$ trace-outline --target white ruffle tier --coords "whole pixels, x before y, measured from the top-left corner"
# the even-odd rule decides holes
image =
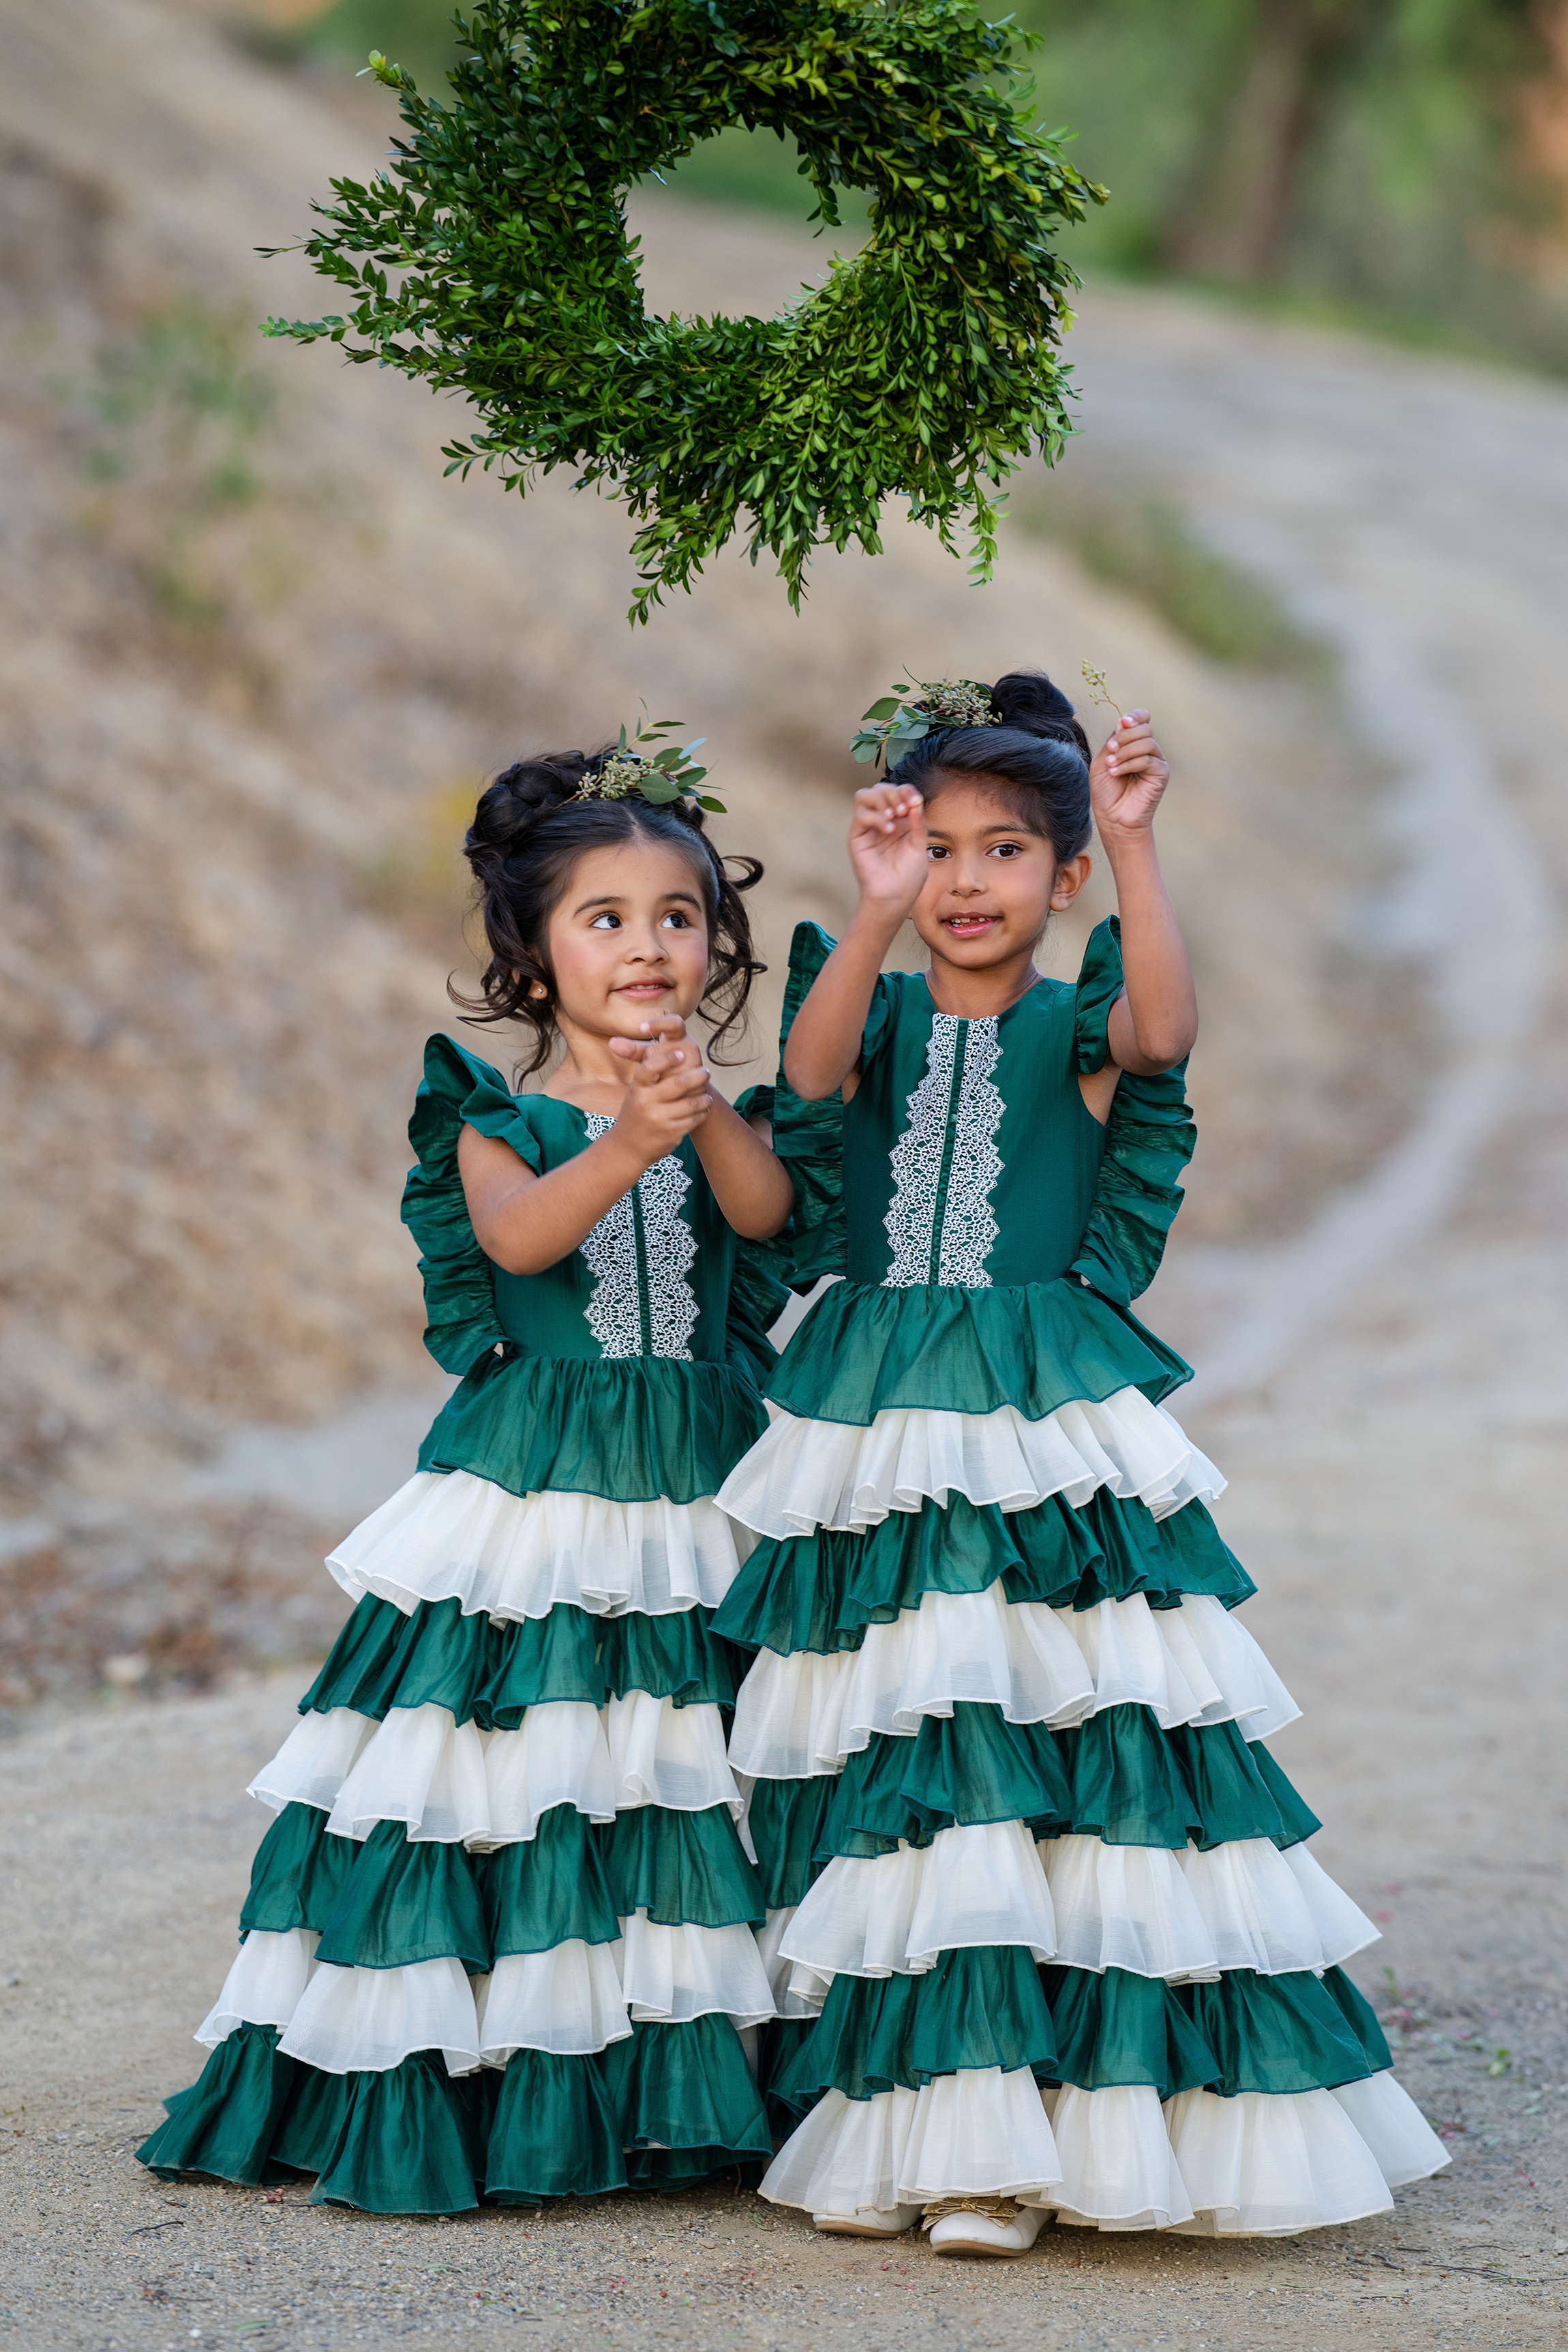
[[[876,1733],[902,1737],[917,1732],[921,1717],[948,1717],[959,1702],[994,1704],[1011,1722],[1067,1727],[1114,1706],[1149,1706],[1163,1728],[1238,1720],[1248,1739],[1268,1737],[1300,1712],[1251,1636],[1212,1595],[1187,1596],[1175,1610],[1155,1612],[1141,1595],[1081,1611],[1006,1601],[1000,1580],[981,1594],[925,1593],[918,1608],[868,1628],[860,1649],[829,1654],[758,1652],[739,1694],[729,1753],[733,1769],[755,1778],[795,1779],[833,1772]]]
[[[840,1973],[868,1977],[925,1972],[947,1949],[1025,1945],[1037,1957],[1097,1973],[1111,1967],[1174,1982],[1212,1979],[1237,1968],[1267,1974],[1323,1969],[1378,1939],[1376,1928],[1300,1845],[1282,1854],[1267,1840],[1237,1841],[1205,1853],[1112,1845],[1081,1834],[1032,1844],[1020,1823],[999,1823],[944,1829],[923,1850],[907,1847],[877,1858],[836,1857],[823,1871],[776,1939],[778,1957],[809,1971],[797,1989],[809,1997],[816,1980]]]
[[[543,1952],[502,1957],[490,1975],[470,1979],[457,1958],[441,1958],[384,1969],[320,1964],[314,1930],[252,1931],[240,1948],[217,2001],[195,2039],[213,2047],[246,2021],[279,2026],[283,2052],[327,2073],[386,2072],[417,2051],[439,2048],[453,2075],[504,2064],[515,2050],[528,2047],[563,2055],[592,2053],[627,2035],[636,2022],[683,2023],[710,2013],[727,2014],[740,2030],[758,2024],[776,2013],[766,1971],[752,1932],[743,1926],[711,1927],[659,1924],[640,1912],[621,1922],[622,1939],[596,1946],[574,1939]]]
[[[940,1832],[926,1849],[907,1846],[877,1858],[834,1858],[799,1904],[779,1946],[780,1955],[826,1979],[840,1973],[872,1978],[929,1970],[946,1949],[1024,1945],[1041,1961],[1052,1957],[1058,1943],[1051,1895],[1039,1856],[1021,1822],[957,1826]]]
[[[277,1811],[294,1801],[328,1811],[331,1832],[361,1841],[380,1821],[401,1821],[415,1842],[462,1843],[476,1850],[533,1839],[542,1814],[563,1802],[599,1822],[647,1804],[697,1811],[723,1802],[738,1816],[742,1803],[725,1754],[721,1710],[705,1704],[677,1707],[670,1700],[635,1691],[601,1711],[584,1702],[553,1702],[530,1706],[517,1730],[485,1732],[436,1705],[391,1709],[382,1722],[344,1708],[303,1716],[277,1755],[250,1785],[250,1793]]]
[[[799,1906],[789,1906],[768,1911],[763,1928],[755,1934],[758,1951],[769,1980],[777,2016],[788,2019],[811,2019],[819,2015],[830,1987],[829,1979],[785,1956],[781,1948]]]
[[[372,1592],[409,1613],[419,1601],[458,1598],[464,1614],[484,1612],[499,1620],[541,1619],[557,1603],[573,1603],[596,1614],[667,1613],[697,1605],[717,1607],[752,1542],[709,1497],[684,1506],[666,1499],[621,1503],[584,1493],[549,1490],[521,1496],[468,1471],[418,1473],[352,1532],[326,1562],[342,1587],[356,1599]]]
[[[1178,1983],[1243,1968],[1268,1974],[1324,1969],[1378,1939],[1378,1930],[1300,1843],[1282,1853],[1267,1839],[1229,1842],[1205,1853],[1191,1845],[1184,1851],[1107,1844],[1091,1836],[1072,1835],[1041,1842],[1038,1848],[1055,1910],[1058,1962],[1097,1972],[1111,1967]]]
[[[1010,1511],[1033,1507],[1057,1493],[1079,1507],[1103,1486],[1118,1497],[1137,1496],[1161,1517],[1193,1499],[1213,1500],[1226,1483],[1168,1412],[1131,1386],[1100,1402],[1071,1402],[1036,1422],[1008,1405],[984,1415],[921,1409],[883,1409],[868,1427],[800,1418],[776,1410],[770,1427],[731,1473],[718,1496],[719,1507],[758,1535],[781,1538],[812,1533],[818,1526],[847,1530],[877,1525],[893,1510],[916,1511],[927,1498],[944,1505],[952,1493]]]
[[[1062,2179],[1055,2142],[1037,2089],[1027,2069],[1006,2073],[994,2067],[942,2076],[919,2091],[899,2088],[855,2102],[835,2088],[826,2092],[774,2158],[759,2189],[771,2201],[842,2215],[864,2209],[886,2211],[900,2203],[918,2204],[948,2193],[1007,2194],[1036,2205],[1051,2202],[1047,2191]]]
[[[1012,2194],[1022,2202],[1056,2209],[1063,2221],[1115,2230],[1163,2228],[1213,2234],[1287,2234],[1390,2210],[1390,2187],[1436,2172],[1449,2159],[1406,2095],[1386,2073],[1339,2090],[1276,2096],[1186,2092],[1162,2106],[1152,2088],[1037,2091],[1026,2069],[1005,2075],[992,2068],[942,2077],[919,2092],[898,2088],[858,2102],[829,2090],[773,2159],[760,2192],[776,2202],[839,2214],[962,2194]]]

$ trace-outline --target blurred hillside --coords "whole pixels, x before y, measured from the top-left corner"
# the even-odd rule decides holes
[[[453,421],[401,381],[261,342],[251,321],[314,300],[304,266],[253,254],[298,234],[331,173],[376,167],[387,112],[231,37],[205,8],[150,0],[0,1],[7,72],[0,88],[0,691],[5,692],[0,1297],[5,1510],[187,1510],[183,1479],[237,1423],[304,1421],[424,1376],[413,1254],[395,1214],[423,1035],[452,1019],[445,976],[467,969],[456,841],[481,775],[531,743],[597,740],[646,698],[704,731],[730,811],[719,836],[767,859],[762,927],[769,961],[752,1071],[763,1071],[790,923],[843,919],[849,727],[900,671],[981,675],[1041,658],[1072,684],[1085,657],[1155,709],[1178,765],[1167,852],[1202,966],[1206,1028],[1196,1077],[1205,1174],[1192,1228],[1233,1235],[1283,1231],[1396,1131],[1416,1075],[1345,1086],[1335,1043],[1348,1017],[1373,1042],[1410,1028],[1407,996],[1357,945],[1346,879],[1370,780],[1336,721],[1327,677],[1292,638],[1229,646],[1213,614],[1266,606],[1184,540],[1151,487],[1073,473],[1083,526],[1054,544],[1015,528],[995,585],[977,593],[925,533],[895,524],[882,562],[824,560],[799,621],[772,578],[728,554],[692,597],[631,634],[626,526],[616,509],[547,485],[526,503],[442,479],[438,449]],[[807,236],[652,196],[638,212],[651,290],[662,305],[775,309],[820,260]],[[172,1552],[155,1544],[102,1565],[103,1579],[152,1593]],[[53,1552],[26,1608],[53,1608],[74,1571]],[[1056,970],[1074,970],[1082,928],[1053,944]]]

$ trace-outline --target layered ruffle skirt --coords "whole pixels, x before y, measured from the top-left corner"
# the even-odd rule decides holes
[[[773,2200],[841,2217],[967,2195],[1005,2195],[1096,2227],[1282,2234],[1387,2210],[1392,2188],[1440,2168],[1446,2152],[1399,2085],[1375,2018],[1340,1965],[1376,1931],[1310,1856],[1317,1823],[1263,1743],[1299,1711],[1234,1611],[1254,1590],[1206,1509],[1224,1484],[1159,1401],[1185,1370],[1131,1319],[1071,1285],[1021,1291],[828,1291],[795,1337],[773,1389],[785,1409],[720,1490],[720,1506],[758,1538],[713,1625],[752,1653],[730,1741],[768,1906],[762,1941],[780,2022],[767,2030],[765,2094],[784,2142],[762,2185]]]
[[[754,1392],[718,1368],[654,1365],[638,1388],[697,1390],[671,1437],[687,1500],[614,1498],[647,1475],[641,1424],[584,1385],[572,1430],[549,1429],[550,1460],[582,1462],[583,1488],[513,1487],[540,1421],[509,1388],[546,1386],[558,1421],[564,1389],[539,1361],[520,1362],[439,1420],[422,1470],[349,1538],[328,1563],[357,1604],[289,1736],[250,1789],[276,1815],[256,1858],[237,1957],[197,2038],[213,2054],[139,2154],[161,2174],[195,2171],[247,2183],[314,2173],[316,2196],[378,2211],[445,2212],[643,2183],[676,2187],[770,2156],[772,2141],[748,2049],[774,2006],[756,1937],[766,1906],[737,1825],[744,1807],[726,1756],[725,1727],[744,1662],[709,1626],[740,1565],[735,1531],[711,1493],[762,1419]],[[605,1366],[599,1385],[626,1387],[631,1368]],[[461,1426],[481,1409],[491,1440]],[[482,1469],[439,1466],[445,1449]]]

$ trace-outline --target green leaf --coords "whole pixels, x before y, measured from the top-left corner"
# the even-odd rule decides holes
[[[884,720],[894,716],[900,706],[899,696],[895,695],[882,698],[863,714],[863,722]]]

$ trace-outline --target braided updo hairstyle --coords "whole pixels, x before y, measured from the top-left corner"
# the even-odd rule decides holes
[[[913,787],[929,803],[947,779],[982,779],[1000,784],[1026,826],[1050,840],[1058,865],[1087,847],[1092,828],[1089,779],[1089,742],[1069,700],[1043,671],[1016,671],[1003,677],[988,690],[1000,724],[934,730],[912,746],[889,772],[889,780]]]
[[[752,978],[766,968],[755,959],[747,911],[741,895],[760,881],[763,867],[749,856],[723,860],[703,833],[703,812],[687,799],[655,807],[635,795],[615,800],[576,800],[575,792],[616,753],[609,746],[591,755],[576,751],[540,755],[508,767],[484,791],[464,843],[489,954],[477,997],[465,997],[448,984],[454,1002],[475,1008],[465,1016],[477,1024],[520,1020],[532,1031],[532,1051],[522,1074],[536,1072],[549,1057],[556,1033],[555,984],[546,945],[549,919],[569,885],[572,870],[584,851],[639,840],[670,843],[687,858],[700,884],[707,913],[710,950],[709,980],[700,1008],[713,1024],[713,1048],[742,1028]],[[540,999],[531,993],[537,983],[547,992]],[[726,865],[742,869],[732,879]]]

